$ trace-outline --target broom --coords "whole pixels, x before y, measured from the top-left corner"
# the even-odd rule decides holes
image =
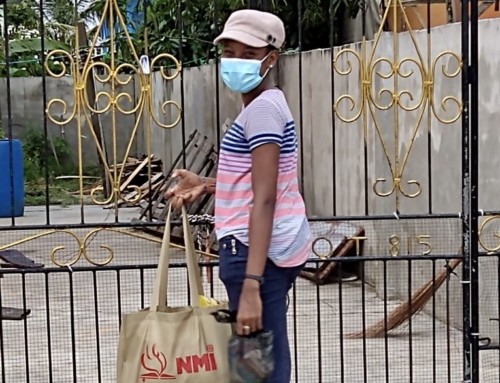
[[[439,288],[453,271],[462,261],[462,259],[453,259],[448,265],[445,270],[440,272],[435,278],[434,283],[432,279],[423,285],[414,293],[410,299],[402,303],[392,311],[386,319],[383,319],[369,327],[364,331],[348,334],[345,338],[350,339],[375,338],[384,336],[385,333],[397,328],[417,313],[422,310],[432,296]]]

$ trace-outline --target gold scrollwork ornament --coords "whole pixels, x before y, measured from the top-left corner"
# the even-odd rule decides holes
[[[495,231],[489,235],[494,238],[497,244],[496,246],[492,246],[486,243],[486,234],[488,231],[488,226],[492,226],[492,223],[497,220],[500,220],[500,216],[492,216],[485,219],[481,224],[478,231],[478,238],[480,246],[489,254],[497,254],[500,250],[500,230],[493,230]]]
[[[315,239],[312,244],[312,250],[313,254],[317,256],[320,259],[327,259],[331,257],[333,255],[334,251],[334,247],[330,239],[329,239],[323,236],[315,238]],[[316,248],[316,247],[319,242],[325,242],[328,246],[328,251],[326,252],[319,252]]]
[[[168,114],[168,108],[171,107],[176,110],[177,114],[174,120],[170,124],[161,122],[159,116],[156,115],[153,108],[153,99],[154,95],[151,91],[149,106],[148,107],[149,115],[156,125],[165,129],[170,129],[175,127],[180,121],[182,117],[182,108],[176,101],[170,100],[163,101],[160,106],[161,113],[165,116]],[[160,73],[163,79],[167,81],[173,80],[181,74],[182,65],[175,56],[165,53],[158,55],[151,60],[151,65],[150,70],[151,72],[160,60],[168,60],[174,63],[175,68],[170,75],[164,66],[160,66]],[[149,83],[149,90],[151,87]],[[147,76],[148,80],[149,76]]]
[[[392,181],[392,188],[388,191],[382,191],[379,189],[379,185],[387,182],[386,178],[377,178],[373,186],[373,190],[375,194],[381,197],[386,197],[392,195],[394,192],[398,192],[408,198],[415,198],[421,194],[422,190],[420,183],[416,180],[411,180],[407,181],[407,185],[415,185],[417,190],[415,192],[411,193],[405,190],[402,186],[400,177],[394,177]]]

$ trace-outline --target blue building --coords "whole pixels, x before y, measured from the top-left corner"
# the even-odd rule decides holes
[[[128,33],[131,34],[135,33],[136,30],[140,28],[144,20],[144,13],[138,9],[139,7],[144,8],[142,3],[138,2],[141,0],[127,0],[127,4],[126,9],[124,16]],[[101,43],[102,47],[98,55],[101,55],[109,52],[108,42],[110,38],[110,30],[108,24],[105,22],[102,26],[99,32],[99,39]],[[114,30],[116,36],[121,32],[121,25],[119,24],[117,18],[114,21]]]

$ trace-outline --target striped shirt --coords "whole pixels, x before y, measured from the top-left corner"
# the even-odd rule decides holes
[[[277,266],[290,267],[301,265],[308,259],[311,243],[311,234],[304,203],[298,187],[297,166],[297,139],[294,121],[283,93],[277,88],[262,93],[245,108],[240,113],[223,138],[220,151],[216,183],[215,224],[216,234],[219,239],[232,235],[248,247],[249,241],[249,220],[253,199],[251,177],[252,165],[251,154],[254,149],[263,144],[274,143],[280,147],[278,183],[272,234],[268,256]]]

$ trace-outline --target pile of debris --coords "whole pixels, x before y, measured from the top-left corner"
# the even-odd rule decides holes
[[[163,236],[164,228],[162,224],[166,219],[168,204],[164,197],[164,193],[177,182],[171,176],[175,169],[183,168],[204,177],[215,177],[218,158],[217,147],[211,138],[195,130],[189,136],[169,169],[165,169],[161,159],[154,156],[130,157],[123,163],[118,165],[116,170],[112,169],[112,176],[115,172],[122,172],[120,186],[121,198],[118,202],[118,207],[125,207],[140,206],[140,213],[132,222],[136,224],[136,229],[144,231],[159,237]],[[199,250],[216,253],[218,248],[212,221],[215,200],[213,195],[207,195],[186,207],[191,222],[194,236]],[[182,225],[173,224],[171,230],[173,242],[183,244]],[[180,211],[172,211],[172,220],[179,222],[180,218]],[[115,202],[103,208],[115,208]],[[160,223],[160,225],[150,225],[154,223]],[[203,222],[198,221],[201,216]]]
[[[163,222],[166,218],[168,205],[164,198],[164,194],[167,189],[173,186],[176,181],[172,179],[171,175],[175,169],[184,168],[204,177],[215,177],[217,160],[218,159],[217,148],[209,137],[203,135],[197,131],[194,131],[185,142],[184,149],[173,162],[171,168],[165,173],[165,177],[157,181],[152,179],[154,186],[151,192],[141,199],[140,205],[141,210],[138,218],[132,221],[138,224],[157,222]],[[208,195],[186,207],[190,216],[213,215],[215,199],[213,195]],[[140,227],[155,235],[162,235],[163,231],[163,226],[156,227],[140,225]],[[182,238],[181,227],[173,227],[172,228],[172,236]],[[207,228],[210,232],[209,248],[215,241],[215,236],[212,232],[212,228]],[[172,218],[175,220],[179,219],[179,212],[173,212]]]
[[[139,200],[147,199],[161,185],[165,178],[163,172],[163,164],[161,159],[151,154],[150,156],[144,155],[140,157],[128,157],[125,162],[117,165],[116,172],[121,175],[120,191],[123,197],[118,201],[118,206],[135,206]],[[115,179],[115,169],[111,166],[111,174]],[[113,208],[115,203],[105,206],[105,208]]]

